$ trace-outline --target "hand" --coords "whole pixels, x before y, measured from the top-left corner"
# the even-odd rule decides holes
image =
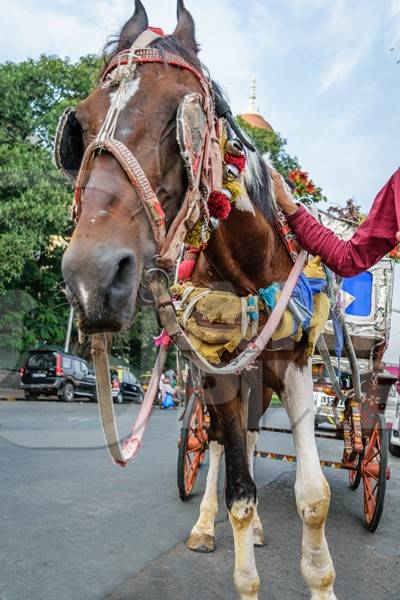
[[[270,173],[273,183],[274,190],[276,199],[278,204],[286,214],[291,215],[298,211],[298,207],[293,201],[288,187],[285,183],[281,175],[275,170],[270,168]]]
[[[400,242],[400,230],[398,233],[397,231],[396,237],[399,242]]]

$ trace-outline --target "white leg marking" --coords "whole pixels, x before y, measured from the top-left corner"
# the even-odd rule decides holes
[[[253,530],[253,520],[256,507],[255,503],[251,500],[241,500],[234,502],[229,512],[229,516],[233,531],[235,550],[235,568],[234,579],[236,588],[239,593],[242,600],[257,600],[260,581],[257,571],[254,553]]]
[[[209,451],[210,463],[207,478],[206,489],[200,507],[200,516],[193,528],[187,544],[190,549],[200,552],[209,552],[214,550],[214,527],[215,519],[218,513],[218,478],[220,462],[224,452],[224,446],[214,441],[209,443]]]
[[[325,523],[329,509],[330,497],[330,490],[321,468],[314,435],[313,396],[313,387],[310,364],[301,371],[293,365],[288,366],[285,378],[285,393],[283,398],[291,423],[295,442],[297,457],[297,469],[295,489],[297,508],[303,523],[303,536],[301,570],[312,594],[312,600],[336,600],[333,588],[335,577],[335,572],[325,536]]]
[[[257,431],[247,431],[247,442],[248,462],[249,466],[250,474],[254,481],[254,451],[255,451],[259,434]],[[253,526],[254,546],[263,546],[265,542],[262,524],[258,514],[257,507],[256,506],[254,513],[253,522]]]

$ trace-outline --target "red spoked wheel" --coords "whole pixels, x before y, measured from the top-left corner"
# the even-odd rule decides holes
[[[180,498],[184,501],[190,498],[194,487],[200,466],[204,462],[208,439],[207,428],[207,422],[204,412],[204,405],[201,396],[196,392],[192,394],[186,407],[178,446],[179,448],[177,470],[177,480]]]
[[[370,434],[365,441],[365,450],[361,465],[361,475],[363,480],[364,494],[364,515],[365,525],[368,530],[373,532],[377,529],[382,515],[384,500],[386,489],[386,482],[390,477],[390,469],[388,465],[388,440],[386,423],[385,418],[379,414],[375,417]]]
[[[348,465],[352,467],[356,470],[348,470],[349,482],[349,486],[351,490],[356,491],[360,484],[362,476],[361,473],[361,467],[362,459],[360,455],[357,455],[355,459]]]

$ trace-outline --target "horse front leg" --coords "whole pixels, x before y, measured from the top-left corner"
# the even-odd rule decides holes
[[[254,452],[256,448],[259,435],[259,431],[247,431],[247,449],[249,470],[251,478],[254,480]],[[265,539],[264,535],[263,526],[258,514],[257,505],[254,512],[253,525],[253,539],[255,547],[261,547],[265,545]]]
[[[224,450],[224,446],[215,441],[209,442],[209,468],[207,477],[206,488],[200,507],[200,513],[199,518],[193,528],[187,543],[188,548],[194,551],[206,553],[214,551],[215,545],[214,527],[216,517],[218,513],[218,478],[220,463]]]
[[[330,502],[330,491],[328,483],[323,475],[317,450],[314,433],[313,396],[313,387],[310,364],[302,369],[290,364],[286,372],[285,379],[285,388],[283,398],[291,423],[296,448],[297,460],[297,468],[295,490],[297,508],[303,523],[303,535],[301,568],[303,576],[310,589],[312,600],[336,600],[333,588],[335,577],[335,572],[325,536],[325,522],[328,514]]]
[[[242,425],[240,415],[236,414],[232,419],[225,420],[224,432],[225,436],[226,482],[226,501],[234,537],[235,555],[235,566],[234,579],[236,588],[243,600],[257,600],[260,581],[257,571],[254,552],[253,521],[257,506],[257,495],[256,486],[250,474],[246,445],[246,428]]]

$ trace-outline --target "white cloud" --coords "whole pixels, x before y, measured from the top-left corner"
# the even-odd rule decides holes
[[[357,1],[349,3],[344,0],[335,0],[327,20],[325,30],[321,32],[325,38],[322,48],[324,54],[327,58],[326,66],[321,85],[321,91],[326,92],[331,86],[343,82],[366,58],[375,42],[377,34],[382,24],[382,4]]]

